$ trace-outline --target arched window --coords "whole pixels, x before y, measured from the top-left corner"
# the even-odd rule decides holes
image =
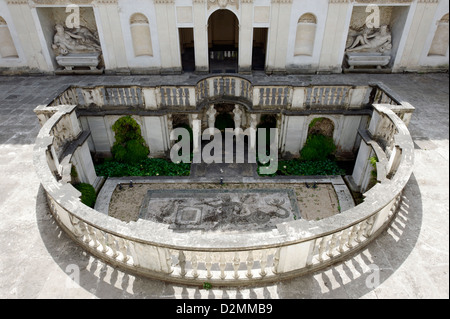
[[[301,55],[312,56],[313,54],[314,45],[316,30],[317,21],[315,16],[311,13],[307,13],[302,15],[298,21],[296,33],[295,47],[294,54],[296,56]]]
[[[3,58],[18,58],[18,55],[12,38],[9,29],[5,20],[1,17],[0,18],[0,57]]]
[[[429,56],[435,55],[440,56],[446,56],[449,45],[449,15],[448,13],[442,17],[438,22],[438,26],[435,33],[428,55]]]
[[[141,56],[153,56],[151,37],[150,31],[149,22],[146,16],[140,13],[136,13],[131,16],[130,21],[131,32],[133,45],[134,53],[136,57]]]

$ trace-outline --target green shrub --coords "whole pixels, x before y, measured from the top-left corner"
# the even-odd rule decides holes
[[[322,135],[312,135],[308,137],[308,138],[303,148],[300,153],[300,159],[304,161],[323,161],[332,156],[336,150],[336,147],[332,138]]]
[[[294,160],[280,161],[278,164],[278,169],[276,173],[268,176],[303,176],[326,175],[345,175],[345,170],[341,169],[335,161],[328,159],[321,161],[303,161],[299,159],[292,159]],[[259,163],[258,174],[259,172],[259,168],[265,166],[260,164]]]
[[[112,127],[115,134],[116,143],[120,144],[132,140],[138,140],[142,142],[144,141],[141,135],[141,130],[139,124],[130,116],[124,116],[116,121]]]
[[[133,163],[141,161],[148,157],[149,151],[141,134],[141,130],[137,122],[129,116],[125,116],[116,121],[112,127],[112,128],[115,133],[115,138],[116,140],[111,150],[114,158],[116,161],[124,163]]]
[[[85,183],[75,184],[74,186],[77,190],[81,192],[81,202],[87,206],[91,207],[92,209],[95,205],[96,199],[97,197],[96,192],[93,186],[89,184]]]
[[[111,177],[134,176],[190,176],[190,163],[174,163],[165,159],[147,158],[141,161],[130,163],[126,163],[114,161],[105,161],[104,163],[96,165],[95,169],[98,176]]]

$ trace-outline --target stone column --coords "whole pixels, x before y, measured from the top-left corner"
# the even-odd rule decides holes
[[[24,53],[27,63],[27,67],[33,70],[37,70],[45,72],[53,71],[54,69],[50,56],[43,52],[48,52],[42,47],[41,43],[44,43],[43,34],[37,31],[34,17],[37,15],[33,15],[35,8],[30,8],[28,0],[19,0],[17,1],[7,1],[8,7],[12,20],[19,22],[14,24],[15,30]]]
[[[346,37],[349,27],[349,21],[348,16],[351,12],[352,5],[350,0],[329,0],[328,12],[320,58],[319,67],[319,71],[340,73],[342,70],[342,63],[344,55],[346,41]]]
[[[205,0],[193,0],[194,31],[194,41],[195,67],[195,71],[198,73],[207,73],[209,69],[208,44],[208,33],[206,15]]]
[[[418,0],[414,12],[410,29],[405,26],[404,34],[407,34],[405,45],[402,52],[398,51],[397,55],[401,54],[401,59],[396,59],[398,63],[394,64],[393,69],[397,71],[411,70],[416,71],[420,63],[420,59],[426,46],[426,41],[430,35],[430,31],[434,28],[430,29],[438,6],[438,1],[432,1]],[[447,40],[448,38],[448,32],[447,34]]]
[[[119,12],[118,0],[98,0],[94,8],[95,18],[99,19],[96,24],[100,24],[102,27],[98,29],[105,66],[105,72],[129,72],[124,40],[121,26]]]
[[[161,53],[161,72],[166,74],[173,73],[181,73],[182,68],[181,63],[181,57],[178,48],[179,47],[178,40],[178,30],[176,26],[175,4],[175,0],[155,0],[155,6],[157,25],[160,51]]]
[[[267,71],[272,72],[285,72],[286,68],[286,61],[288,41],[290,22],[292,0],[271,0],[271,14],[269,32],[268,52],[267,61],[268,59],[267,67]]]
[[[239,62],[238,60],[239,73],[251,73],[252,61],[253,37],[253,0],[241,0],[241,18],[239,28]]]

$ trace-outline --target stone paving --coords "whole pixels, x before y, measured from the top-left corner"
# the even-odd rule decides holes
[[[381,81],[417,108],[409,128],[416,144],[414,172],[404,192],[404,203],[397,217],[389,228],[365,249],[345,262],[296,279],[267,286],[237,289],[217,289],[207,290],[170,284],[124,273],[87,254],[59,228],[49,213],[44,194],[35,173],[32,161],[34,140],[40,127],[33,110],[38,104],[45,104],[69,85],[139,84],[143,85],[183,83],[195,82],[198,76],[186,74],[181,76],[74,76],[0,77],[0,240],[1,246],[0,269],[0,298],[232,298],[381,298],[449,298],[449,74],[407,74],[373,75],[358,74],[309,76],[273,76],[253,75],[252,80],[261,83],[305,83],[340,82],[359,84]],[[74,269],[80,269],[79,285],[72,281]]]

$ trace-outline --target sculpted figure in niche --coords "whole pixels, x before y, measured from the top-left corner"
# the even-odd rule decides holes
[[[66,55],[70,53],[101,52],[101,47],[97,35],[94,35],[90,30],[85,27],[74,28],[70,30],[66,30],[62,25],[58,24],[55,27],[56,32],[54,36],[54,39],[52,47],[58,55]]]
[[[370,32],[374,29],[366,28],[360,33],[355,35],[355,33],[350,31],[349,35],[354,35],[356,36],[352,44],[347,50],[347,52],[378,52],[382,53],[388,51],[392,48],[391,42],[392,38],[387,25],[382,25],[379,30],[372,33]]]
[[[234,111],[233,109],[234,117],[234,121],[236,130],[237,128],[241,128],[242,116],[242,111],[238,105],[236,105]]]
[[[214,129],[215,125],[215,117],[217,112],[214,107],[214,105],[211,105],[209,109],[206,114],[207,114],[208,118],[208,125],[209,129]]]

